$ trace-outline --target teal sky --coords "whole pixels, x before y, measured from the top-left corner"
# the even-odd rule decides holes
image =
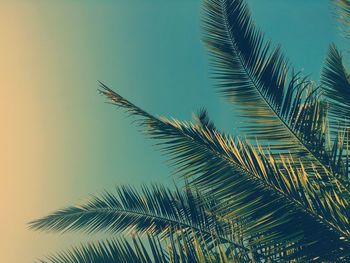
[[[68,205],[76,203],[103,189],[111,190],[115,184],[138,184],[155,182],[172,185],[166,160],[152,145],[156,143],[145,138],[124,112],[104,103],[105,99],[97,93],[98,79],[125,97],[151,113],[186,120],[192,120],[192,113],[202,106],[206,107],[217,126],[228,132],[235,133],[235,126],[230,107],[216,94],[209,76],[207,57],[200,40],[200,0],[194,0],[83,0],[5,0],[5,4],[0,13],[0,32],[4,37],[0,44],[0,56],[4,60],[0,66],[0,74],[3,80],[1,101],[5,135],[0,141],[4,146],[2,165],[4,181],[1,198],[5,201],[5,212],[0,225],[5,235],[1,240],[6,251],[4,263],[29,262],[36,258],[90,239],[85,235],[57,235],[33,232],[26,229],[26,222]],[[327,0],[249,0],[253,16],[258,25],[275,44],[280,43],[287,56],[296,69],[304,69],[304,74],[310,74],[314,80],[318,80],[320,68],[328,46],[332,42],[343,44]]]

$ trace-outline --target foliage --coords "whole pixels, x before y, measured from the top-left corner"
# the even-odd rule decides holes
[[[87,232],[106,231],[111,234],[122,233],[131,235],[131,240],[122,238],[84,246],[48,257],[46,262],[245,262],[348,262],[350,258],[350,209],[348,117],[350,113],[350,78],[343,61],[342,54],[335,45],[331,45],[324,64],[319,85],[294,70],[282,53],[280,47],[274,47],[271,42],[264,39],[264,35],[256,26],[244,0],[204,0],[202,22],[204,34],[204,42],[210,56],[213,75],[218,81],[217,88],[226,100],[233,105],[237,117],[246,119],[241,130],[246,137],[235,137],[219,131],[203,108],[195,117],[195,123],[184,122],[154,116],[132,103],[101,83],[101,93],[107,97],[112,104],[122,108],[135,118],[145,134],[158,142],[157,146],[167,155],[179,178],[184,179],[186,187],[174,190],[155,185],[139,189],[127,186],[117,187],[116,193],[106,192],[92,198],[84,204],[63,209],[30,223],[31,229],[62,232],[69,231],[83,231]],[[347,33],[350,5],[347,0],[334,0],[334,5]]]

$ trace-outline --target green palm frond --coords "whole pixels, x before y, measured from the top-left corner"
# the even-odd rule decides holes
[[[229,252],[225,246],[217,242],[213,249],[209,250],[206,243],[199,237],[195,237],[190,243],[183,234],[167,238],[164,246],[157,238],[151,236],[147,236],[147,240],[134,237],[129,241],[124,238],[109,240],[102,242],[88,244],[49,256],[45,259],[40,261],[42,263],[132,263],[212,263],[244,263],[250,261],[242,257],[237,256]]]
[[[348,0],[332,0],[330,1],[334,4],[336,12],[336,16],[341,23],[341,29],[343,30],[345,38],[350,38],[350,1]]]
[[[306,167],[317,166],[321,168],[318,172],[323,173],[326,177],[347,178],[342,167],[338,165],[338,159],[334,159],[330,150],[336,146],[327,139],[326,105],[320,98],[320,94],[311,81],[309,81],[298,74],[294,74],[282,53],[280,47],[273,48],[271,42],[265,41],[263,33],[257,29],[254,22],[251,18],[249,9],[243,0],[206,0],[204,4],[203,26],[204,32],[204,41],[211,57],[211,64],[213,69],[214,77],[219,81],[218,88],[225,98],[237,108],[236,116],[248,119],[242,126],[247,137],[254,140],[257,136],[260,142],[268,142],[271,150],[288,151],[297,154],[296,158],[302,158]],[[348,182],[339,181],[346,188]]]
[[[333,43],[329,48],[322,70],[320,79],[322,86],[324,96],[327,98],[330,123],[330,130],[333,135],[335,143],[334,148],[332,152],[334,157],[332,158],[343,171],[343,177],[346,181],[349,176],[349,155],[348,148],[349,141],[348,136],[350,124],[350,76],[343,63],[343,55]]]
[[[125,232],[141,234],[155,235],[163,237],[167,237],[180,231],[184,231],[188,235],[193,237],[194,233],[199,234],[206,238],[210,243],[213,233],[219,238],[222,243],[228,243],[239,250],[248,251],[239,236],[234,233],[232,225],[226,222],[220,222],[216,216],[212,214],[210,206],[214,205],[212,202],[203,200],[198,194],[193,193],[188,189],[185,191],[174,191],[154,184],[151,188],[144,186],[140,194],[135,188],[128,186],[121,186],[116,188],[116,194],[107,192],[94,196],[84,204],[70,207],[57,211],[43,218],[34,221],[29,224],[31,228],[37,230],[56,231],[60,232],[71,231],[84,231],[90,233],[98,231],[107,231],[111,233]]]
[[[259,135],[259,140],[282,141],[283,150],[296,147],[294,142],[297,138],[299,125],[308,115],[307,109],[316,110],[317,102],[311,88],[311,83],[295,74],[288,83],[289,66],[279,47],[273,49],[271,43],[264,40],[264,35],[256,27],[250,16],[250,12],[245,2],[241,0],[223,0],[215,1],[207,0],[204,4],[203,26],[204,32],[204,42],[210,54],[214,76],[219,82],[218,87],[225,97],[243,112],[240,116],[253,119],[252,124],[244,129],[254,138]]]
[[[324,94],[328,99],[329,106],[330,110],[330,114],[332,119],[331,123],[333,130],[341,130],[350,126],[350,76],[345,67],[343,61],[343,55],[337,48],[333,43],[329,48],[324,64],[321,74],[321,81],[324,90]]]
[[[140,239],[133,238],[131,243],[125,239],[108,240],[94,244],[93,243],[73,249],[69,251],[58,253],[55,255],[48,256],[45,260],[41,260],[42,263],[128,263],[132,262],[139,263],[152,263],[157,262],[162,263],[166,263],[170,262],[166,251],[162,248],[158,242],[150,238],[148,238],[150,249],[146,249],[143,243]]]
[[[213,121],[211,121],[208,115],[208,113],[206,109],[204,108],[200,108],[202,109],[198,110],[197,114],[194,114],[194,118],[197,124],[201,126],[203,128],[205,127],[211,130],[216,130],[216,127]]]
[[[168,153],[177,170],[203,192],[210,194],[211,198],[221,201],[219,208],[216,212],[228,220],[241,219],[244,225],[242,234],[246,241],[256,245],[260,251],[269,247],[272,254],[285,257],[293,251],[297,257],[308,260],[318,257],[320,261],[331,258],[341,260],[344,255],[349,256],[350,248],[347,241],[350,237],[347,210],[348,203],[338,193],[337,185],[326,185],[316,171],[312,182],[304,170],[295,170],[292,160],[284,158],[284,165],[287,169],[281,171],[271,155],[265,155],[262,149],[257,151],[252,147],[237,140],[236,142],[230,137],[201,126],[154,117],[128,101],[102,84],[103,93],[116,105],[124,108],[132,115],[141,117],[139,124],[145,128],[144,132],[153,138],[163,140],[158,145]]]

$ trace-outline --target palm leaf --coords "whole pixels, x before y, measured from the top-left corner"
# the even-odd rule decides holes
[[[160,241],[156,238],[151,236],[147,236],[147,241],[133,236],[131,242],[124,238],[101,242],[88,244],[83,246],[49,256],[45,259],[40,261],[42,263],[117,263],[128,263],[132,262],[139,263],[189,263],[193,262],[204,263],[230,263],[249,262],[232,254],[225,255],[225,247],[221,244],[216,244],[212,251],[208,251],[205,247],[205,242],[199,237],[195,237],[190,243],[183,234],[166,239],[166,245],[162,245]]]
[[[206,0],[204,6],[203,26],[204,32],[204,41],[211,57],[214,77],[220,81],[218,87],[225,97],[243,112],[240,116],[253,119],[254,126],[245,127],[245,131],[254,139],[258,134],[259,140],[282,141],[282,149],[295,148],[294,141],[299,139],[293,134],[299,126],[292,129],[292,126],[297,125],[308,115],[303,109],[314,108],[317,101],[310,89],[310,83],[296,75],[292,76],[292,80],[288,82],[289,66],[279,47],[273,49],[271,42],[265,41],[263,33],[258,30],[250,17],[250,12],[244,1],[238,0],[222,0],[216,1]]]
[[[324,64],[321,74],[321,83],[323,84],[324,94],[328,99],[328,103],[330,104],[330,112],[333,122],[331,122],[333,129],[336,130],[343,129],[349,126],[348,122],[350,117],[350,89],[349,74],[345,68],[343,61],[343,55],[337,48],[333,43],[329,48]]]
[[[265,41],[263,33],[257,29],[254,22],[251,18],[249,9],[243,0],[206,0],[204,4],[203,26],[204,32],[204,42],[211,56],[211,60],[214,76],[219,81],[218,88],[227,100],[232,103],[237,110],[236,117],[248,119],[242,127],[244,132],[250,140],[258,137],[264,147],[269,146],[274,152],[289,151],[296,155],[294,159],[302,159],[307,170],[316,166],[325,178],[329,177],[341,184],[346,191],[350,193],[348,186],[347,175],[343,166],[339,165],[339,158],[333,158],[332,151],[337,144],[329,141],[327,129],[326,104],[321,100],[319,91],[314,87],[313,82],[294,73],[281,51],[280,47],[273,48],[270,41]]]
[[[150,188],[143,186],[141,193],[129,186],[125,186],[117,187],[116,194],[106,192],[101,195],[94,196],[84,204],[70,207],[57,211],[43,218],[34,221],[29,224],[31,228],[37,230],[56,231],[60,232],[73,231],[85,231],[89,233],[104,230],[112,233],[125,232],[141,234],[156,235],[166,237],[179,231],[185,231],[190,237],[194,233],[202,235],[211,242],[213,233],[224,243],[228,243],[239,250],[248,251],[243,245],[238,236],[234,235],[231,224],[219,221],[217,217],[210,212],[210,206],[214,203],[205,201],[197,194],[192,193],[189,189],[183,192],[178,190],[172,191],[160,186],[154,185]],[[234,240],[238,240],[237,244]]]
[[[48,256],[45,260],[41,260],[42,263],[92,263],[128,263],[132,262],[139,263],[154,263],[152,262],[166,263],[170,262],[167,254],[165,250],[161,248],[160,244],[151,238],[148,238],[150,249],[147,250],[140,239],[133,238],[131,243],[124,239],[118,239],[110,241],[100,242],[96,244],[92,243],[78,248],[74,248],[69,251],[59,253],[55,255]]]
[[[343,55],[337,48],[333,43],[329,48],[322,70],[321,75],[321,82],[323,86],[324,94],[327,98],[329,103],[330,113],[332,120],[331,124],[334,132],[335,131],[341,130],[349,127],[348,126],[350,109],[350,89],[349,74],[345,68],[343,61]]]
[[[345,38],[349,39],[350,37],[350,1],[348,0],[331,0],[335,8],[336,14],[337,19],[341,22],[341,28],[344,33]]]
[[[350,89],[349,74],[346,69],[343,62],[343,55],[333,43],[329,48],[322,70],[320,79],[324,93],[323,93],[326,98],[328,103],[330,124],[331,131],[335,139],[336,144],[333,151],[333,159],[343,171],[342,173],[344,180],[347,180],[349,175],[349,157],[348,146],[349,142],[348,138],[350,115]]]
[[[292,257],[291,253],[304,260],[310,260],[318,257],[319,261],[332,259],[341,260],[349,256],[350,248],[347,240],[349,236],[349,227],[347,211],[347,201],[337,194],[337,185],[325,185],[316,170],[314,176],[315,181],[311,181],[304,170],[294,170],[295,166],[290,159],[284,159],[284,166],[288,168],[281,171],[271,155],[265,155],[262,149],[257,151],[252,147],[237,140],[236,142],[229,136],[223,135],[214,130],[176,121],[170,121],[164,118],[156,118],[128,101],[102,84],[104,94],[116,105],[124,108],[132,115],[141,117],[139,124],[145,128],[144,132],[153,138],[163,140],[158,145],[169,154],[173,164],[184,177],[193,181],[189,182],[214,199],[221,201],[216,212],[228,220],[234,220],[238,218],[244,223],[243,235],[247,243],[255,245],[257,251],[261,252],[267,248],[271,248],[271,253],[277,257]]]
[[[208,113],[206,109],[204,108],[202,108],[198,110],[197,114],[194,114],[194,117],[196,124],[200,125],[203,128],[207,128],[211,130],[216,130],[216,127],[213,121],[211,121],[208,115]]]

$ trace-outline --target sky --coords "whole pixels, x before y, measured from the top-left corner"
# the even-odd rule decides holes
[[[136,185],[155,183],[172,185],[171,169],[151,141],[139,133],[139,129],[125,113],[103,102],[107,101],[97,92],[99,80],[150,113],[191,121],[193,112],[205,105],[218,128],[235,134],[236,130],[230,105],[224,103],[213,87],[214,81],[209,78],[208,58],[201,43],[200,16],[200,0],[194,0],[32,0],[2,0],[0,12],[0,78],[1,82],[0,115],[2,123],[0,140],[1,152],[0,165],[1,173],[0,197],[2,201],[0,223],[2,263],[30,262],[56,251],[103,237],[103,235],[90,236],[76,233],[62,235],[28,230],[28,222],[61,208],[84,201],[92,194],[106,189],[111,191],[115,185],[124,184]],[[343,46],[328,0],[249,0],[253,16],[258,25],[275,44],[280,43],[287,56],[296,69],[303,69],[305,75],[310,74],[314,80],[318,80],[321,66],[328,47],[331,41]]]

